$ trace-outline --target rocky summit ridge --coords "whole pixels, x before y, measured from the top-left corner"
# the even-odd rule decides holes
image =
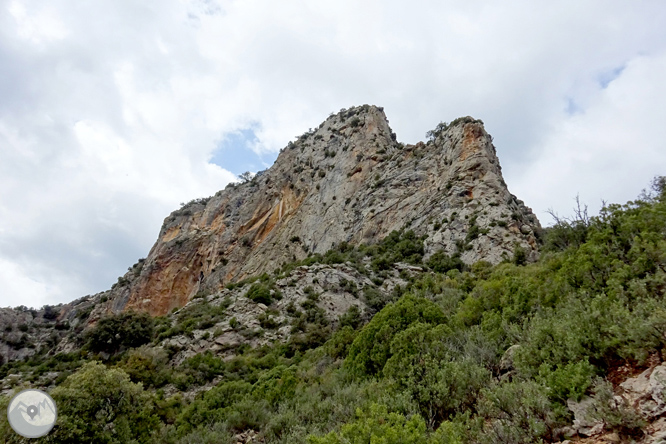
[[[460,118],[448,125],[442,124],[429,133],[430,141],[405,146],[397,140],[381,107],[363,105],[333,114],[317,128],[302,135],[282,149],[273,166],[241,184],[231,184],[210,198],[195,200],[173,212],[165,219],[157,240],[147,256],[128,271],[107,295],[107,309],[114,312],[131,309],[161,315],[184,305],[199,291],[216,291],[227,284],[274,270],[284,263],[302,259],[313,253],[323,253],[342,241],[354,245],[376,242],[394,230],[410,229],[420,236],[425,236],[425,258],[442,249],[451,255],[459,252],[463,262],[470,264],[480,260],[498,263],[518,246],[526,252],[529,261],[538,256],[535,233],[541,226],[532,211],[507,190],[491,136],[485,131],[482,121],[467,117]]]
[[[145,312],[155,316],[169,314],[168,321],[177,326],[181,311],[193,310],[202,300],[221,305],[252,333],[259,327],[265,309],[247,297],[252,279],[273,272],[287,262],[293,270],[281,274],[271,289],[285,297],[274,305],[272,319],[284,326],[293,315],[288,307],[308,299],[309,288],[322,295],[316,307],[329,322],[334,322],[354,304],[367,321],[379,307],[361,295],[367,290],[385,302],[391,299],[396,286],[406,286],[405,273],[420,273],[425,269],[405,263],[389,264],[385,270],[372,270],[370,257],[363,258],[363,264],[305,265],[293,269],[294,262],[335,249],[380,243],[393,231],[412,231],[423,243],[423,258],[425,262],[440,250],[469,264],[482,260],[495,264],[521,250],[528,262],[538,257],[536,237],[541,231],[537,217],[507,189],[492,140],[480,121],[466,116],[428,132],[429,141],[407,146],[398,142],[381,107],[364,105],[332,115],[317,128],[304,134],[282,150],[273,166],[243,183],[231,184],[210,198],[194,200],[168,215],[163,224],[156,242],[145,259],[138,260],[109,290],[53,307],[48,305],[39,310],[24,307],[0,309],[0,324],[6,327],[0,338],[0,363],[27,359],[44,349],[57,353],[79,350],[85,330],[109,314],[132,311]],[[177,361],[202,349],[212,350],[220,344],[246,342],[227,320],[192,332],[196,341],[186,334],[169,338],[184,350],[173,358]],[[273,339],[269,333],[254,341],[259,344],[269,340],[287,341],[292,336],[288,327],[283,327]]]

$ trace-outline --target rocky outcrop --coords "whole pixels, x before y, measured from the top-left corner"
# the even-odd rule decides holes
[[[396,285],[406,286],[407,282],[400,277],[401,265],[396,265],[379,286],[375,285],[369,276],[365,276],[348,264],[336,264],[330,265],[316,264],[311,266],[302,266],[295,269],[287,276],[275,282],[275,291],[280,294],[280,299],[275,301],[268,307],[261,303],[254,302],[247,297],[251,284],[247,284],[233,289],[224,289],[209,296],[193,299],[182,309],[173,313],[172,318],[177,317],[180,312],[195,309],[198,304],[207,304],[211,306],[228,305],[225,311],[224,319],[203,329],[198,329],[187,335],[181,334],[162,341],[158,346],[177,350],[173,358],[173,364],[177,365],[185,359],[202,352],[209,351],[222,356],[234,356],[236,348],[242,344],[247,344],[253,348],[272,343],[285,343],[298,331],[294,327],[294,321],[303,310],[309,300],[314,302],[328,323],[335,325],[340,317],[346,313],[353,306],[357,307],[359,314],[367,320],[371,314],[362,295],[365,288],[373,288],[388,295]]]
[[[666,442],[666,362],[651,366],[636,376],[628,377],[615,388],[610,398],[603,401],[606,405],[599,405],[599,400],[586,396],[578,402],[569,399],[567,406],[574,416],[573,425],[562,429],[561,433],[566,436],[571,436],[570,440],[563,441],[563,444],[581,442],[592,444],[630,442],[638,442],[642,444],[657,444]],[[641,428],[637,435],[631,438],[619,434],[623,427],[636,426],[637,421],[642,421]],[[599,414],[600,407],[613,413],[612,424],[608,424],[609,419]]]
[[[571,433],[586,437],[599,434],[603,431],[604,427],[603,421],[596,419],[591,419],[589,413],[594,407],[595,400],[589,396],[585,396],[581,400],[577,402],[571,399],[568,399],[567,406],[574,415],[573,425],[568,431]]]
[[[272,302],[268,306],[247,296],[255,282],[243,282],[191,300],[183,307],[168,314],[165,325],[176,329],[175,333],[166,334],[155,342],[141,347],[146,355],[170,352],[170,365],[175,367],[196,354],[210,352],[225,359],[235,356],[241,347],[256,347],[277,343],[286,343],[295,337],[305,338],[313,329],[322,328],[331,332],[339,328],[340,316],[349,315],[351,307],[357,307],[358,323],[367,322],[374,312],[367,302],[367,291],[371,290],[385,297],[384,303],[394,300],[391,295],[397,286],[406,287],[409,279],[424,271],[420,267],[399,263],[381,272],[381,277],[362,265],[349,263],[331,264],[317,264],[298,266],[282,277],[275,277],[270,283]],[[0,338],[0,349],[8,361],[23,360],[38,353],[49,356],[80,351],[84,343],[82,334],[85,326],[93,325],[102,314],[100,309],[105,293],[76,300],[70,304],[46,310],[0,309],[0,321],[6,326],[11,326],[11,331]],[[7,394],[27,379],[33,380],[34,385],[45,389],[53,387],[60,372],[48,372],[35,379],[31,374],[10,374],[0,380],[0,394]],[[177,327],[211,313],[215,313],[207,323],[198,323],[196,327],[187,331],[177,330]],[[15,347],[8,334],[16,330],[23,334],[21,347]],[[184,394],[189,398],[207,387],[203,386]],[[174,387],[167,387],[167,391],[178,392]]]
[[[94,295],[83,297],[69,303],[55,306],[45,306],[40,309],[36,309],[24,307],[8,308],[0,308],[0,365],[5,362],[20,360],[25,360],[37,354],[52,352],[69,338],[78,338],[85,328],[108,312],[105,304],[108,300],[108,291]],[[59,351],[72,351],[77,347],[70,347],[70,349]]]
[[[282,150],[273,166],[246,183],[229,186],[210,198],[194,201],[167,217],[147,258],[133,267],[110,292],[106,309],[116,312],[131,309],[162,315],[184,305],[199,291],[217,291],[230,282],[272,271],[283,263],[303,258],[312,253],[322,253],[341,242],[356,244],[377,242],[393,230],[407,228],[426,236],[426,258],[441,249],[452,255],[459,251],[464,262],[472,263],[482,259],[496,264],[520,246],[530,261],[537,257],[536,233],[541,227],[530,209],[509,192],[502,178],[500,165],[492,141],[480,121],[467,117],[437,128],[428,142],[409,146],[398,143],[381,108],[365,105],[332,115],[316,129],[305,134]]]
[[[622,395],[631,406],[635,407],[642,416],[648,419],[654,418],[666,413],[666,365],[662,364],[653,368],[649,368],[636,377],[629,378],[619,386],[622,391]]]

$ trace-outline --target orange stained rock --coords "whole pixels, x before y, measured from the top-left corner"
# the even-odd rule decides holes
[[[480,150],[482,141],[484,134],[482,127],[478,124],[469,123],[464,125],[464,129],[462,143],[462,147],[459,159],[463,161]]]

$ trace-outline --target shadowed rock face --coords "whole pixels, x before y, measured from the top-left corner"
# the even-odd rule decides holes
[[[323,253],[342,240],[354,244],[376,242],[395,229],[407,228],[426,236],[426,258],[442,248],[452,255],[465,244],[461,258],[468,264],[483,259],[495,264],[520,245],[531,261],[538,255],[534,231],[541,227],[530,209],[510,194],[503,180],[495,149],[481,122],[468,117],[459,119],[427,143],[406,146],[396,142],[382,108],[364,105],[332,115],[315,130],[302,136],[282,150],[273,166],[246,183],[226,188],[210,198],[193,202],[174,212],[165,219],[157,240],[145,261],[135,266],[109,293],[107,308],[116,311],[135,309],[159,316],[184,305],[200,290],[216,290],[228,283],[273,270],[285,262],[304,258],[310,253]]]

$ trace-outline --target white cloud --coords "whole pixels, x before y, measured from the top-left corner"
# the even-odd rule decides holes
[[[38,281],[29,277],[30,273],[15,262],[0,258],[0,280],[3,284],[3,296],[2,303],[12,306],[27,305],[27,306],[40,307],[64,296],[60,292],[61,289],[56,285],[49,286],[47,283]]]
[[[666,138],[666,109],[662,104],[666,102],[666,85],[661,79],[666,78],[666,51],[654,56],[640,56],[630,61],[619,77],[609,83],[604,90],[600,86],[583,111],[571,116],[562,116],[552,131],[548,132],[536,146],[539,156],[516,178],[514,192],[535,207],[538,216],[550,222],[543,214],[550,207],[563,216],[571,214],[574,196],[580,194],[581,201],[588,204],[593,215],[600,209],[602,199],[608,202],[624,203],[637,197],[640,191],[647,186],[651,178],[657,175],[666,175],[666,152],[664,145]]]
[[[46,7],[34,8],[28,13],[26,6],[18,1],[14,1],[9,4],[8,10],[15,20],[17,27],[17,35],[22,38],[30,40],[34,44],[40,44],[52,40],[62,40],[68,33],[62,22],[58,17],[56,11],[51,8]]]
[[[536,2],[370,1],[319,1],[215,0],[134,2],[127,0],[73,3],[68,1],[0,0],[0,305],[64,301],[105,289],[153,244],[163,218],[182,201],[213,194],[234,176],[208,160],[229,133],[251,127],[259,140],[251,149],[268,156],[339,108],[368,103],[383,106],[401,141],[415,142],[440,121],[468,114],[484,120],[495,141],[510,189],[539,213],[550,206],[566,214],[577,191],[589,204],[602,197],[614,202],[629,199],[664,167],[659,141],[663,139],[663,90],[666,7],[660,2],[568,1],[545,4]],[[602,82],[623,65],[625,69],[603,89]]]

